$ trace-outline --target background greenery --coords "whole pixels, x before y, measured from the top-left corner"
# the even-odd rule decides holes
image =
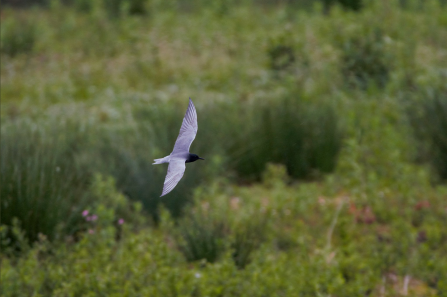
[[[447,8],[442,1],[242,1],[152,1],[138,0],[90,1],[76,0],[23,8],[1,7],[1,230],[1,296],[445,296],[447,292],[447,187]],[[172,149],[190,96],[197,107],[200,130],[190,150],[207,160],[191,164],[175,191],[159,199],[166,170],[164,165],[152,166],[153,159],[167,155]]]

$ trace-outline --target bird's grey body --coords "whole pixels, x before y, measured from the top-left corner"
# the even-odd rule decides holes
[[[159,159],[155,159],[153,164],[169,163],[168,170],[164,183],[163,191],[160,197],[165,195],[172,191],[182,177],[186,168],[185,163],[193,162],[199,159],[203,159],[194,154],[189,153],[189,149],[191,144],[195,138],[198,129],[197,118],[197,114],[191,98],[189,98],[189,103],[188,108],[184,117],[183,122],[172,152],[170,155]]]

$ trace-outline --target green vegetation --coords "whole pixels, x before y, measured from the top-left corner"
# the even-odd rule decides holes
[[[402,6],[398,1],[306,1],[307,5],[217,1],[78,1],[67,6],[53,0],[48,7],[19,10],[3,7],[1,23],[1,134],[0,171],[1,219],[1,296],[447,296],[447,187],[447,83],[447,7],[438,1],[409,2]],[[190,150],[204,157],[206,162],[189,164],[185,175],[172,194],[159,199],[167,166],[152,166],[152,159],[168,155],[176,138],[189,97],[193,99],[198,111],[199,133]]]
[[[41,232],[53,240],[61,224],[65,224],[64,228],[67,233],[72,233],[76,227],[76,223],[71,221],[76,219],[76,213],[81,210],[83,200],[87,197],[89,180],[86,169],[79,166],[73,158],[82,146],[75,133],[65,133],[68,131],[75,132],[67,127],[62,131],[53,127],[36,126],[34,131],[26,124],[4,124],[4,128],[7,132],[2,134],[1,159],[1,191],[2,201],[1,218],[3,223],[11,224],[14,218],[19,219],[30,240],[35,241]]]
[[[22,53],[30,53],[33,51],[37,37],[37,31],[31,20],[24,16],[17,14],[15,18],[7,18],[6,20],[2,20],[1,33],[1,53],[13,57]]]
[[[426,99],[421,102],[410,101],[409,114],[409,118],[416,137],[420,140],[419,144],[419,158],[424,161],[431,162],[433,167],[437,172],[441,180],[447,180],[447,134],[444,132],[447,128],[447,85],[443,88],[437,88],[424,90],[423,95]]]

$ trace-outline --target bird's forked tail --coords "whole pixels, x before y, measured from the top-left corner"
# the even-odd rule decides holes
[[[165,156],[167,157],[156,159],[154,159],[154,163],[152,164],[158,164],[169,163],[170,159],[170,156]]]

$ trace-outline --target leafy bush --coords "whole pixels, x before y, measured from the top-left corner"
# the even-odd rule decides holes
[[[119,223],[120,218],[123,222],[127,222],[137,227],[144,224],[145,220],[141,213],[142,207],[141,202],[130,203],[126,196],[117,190],[115,179],[110,176],[104,176],[98,173],[96,173],[93,177],[90,187],[91,197],[91,202],[89,203],[87,211],[91,210],[90,212],[102,207],[103,208],[113,210],[114,214],[113,223]]]

